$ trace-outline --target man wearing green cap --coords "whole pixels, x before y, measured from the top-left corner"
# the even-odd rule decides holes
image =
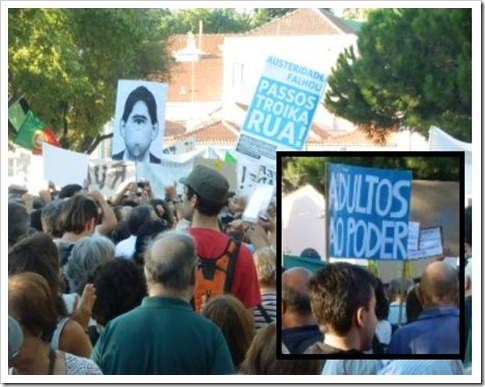
[[[216,259],[223,255],[229,243],[229,236],[220,231],[218,220],[218,215],[226,201],[229,188],[229,184],[224,176],[215,170],[206,166],[199,165],[186,177],[179,181],[184,184],[183,207],[184,218],[192,222],[189,232],[196,241],[198,257]],[[235,260],[234,273],[230,293],[236,297],[244,304],[246,308],[251,309],[261,303],[261,298],[254,261],[251,252],[242,242]]]

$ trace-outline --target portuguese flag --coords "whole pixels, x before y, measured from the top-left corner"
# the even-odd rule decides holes
[[[46,126],[44,122],[39,119],[30,109],[24,98],[22,98],[15,102],[9,109],[8,115],[9,117],[9,128],[16,132],[13,142],[18,145],[27,149],[31,150],[33,154],[42,154],[42,143],[45,142],[55,146],[60,146],[60,145],[51,129]]]

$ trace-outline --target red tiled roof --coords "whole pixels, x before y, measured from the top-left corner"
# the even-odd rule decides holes
[[[175,143],[190,137],[195,136],[197,145],[231,145],[235,144],[239,132],[239,128],[236,124],[221,120],[215,122],[195,130],[190,131],[186,131],[171,138],[166,139],[167,143]]]
[[[219,47],[223,44],[225,36],[231,36],[234,34],[202,34],[204,35],[194,35],[197,48],[207,54],[198,61],[193,64],[194,74],[194,102],[205,102],[218,101],[222,100],[223,62],[222,52]],[[192,63],[188,62],[179,62],[174,64],[171,73],[171,79],[168,85],[168,102],[191,102],[192,98]],[[175,55],[175,52],[187,46],[187,34],[183,35],[174,35],[169,42],[171,52]]]
[[[372,138],[362,129],[357,129],[348,133],[327,138],[322,144],[326,146],[360,146],[364,147],[369,146],[390,146],[397,145],[390,142],[389,136],[383,139],[383,143],[377,140]]]
[[[184,133],[186,129],[183,125],[173,121],[165,120],[164,136],[167,137],[171,137]]]
[[[244,36],[261,36],[316,35],[343,34],[353,34],[354,32],[339,18],[327,11],[322,9],[312,8],[300,8],[288,13],[279,18],[274,19],[263,25],[244,34]]]

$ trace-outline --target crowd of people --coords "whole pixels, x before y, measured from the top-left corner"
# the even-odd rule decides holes
[[[179,197],[172,188],[167,188],[165,198],[153,198],[149,182],[125,184],[118,194],[108,200],[98,191],[90,191],[72,183],[57,191],[53,185],[35,197],[20,187],[9,187],[8,220],[8,245],[9,372],[13,374],[94,375],[202,375],[235,374],[247,375],[390,374],[464,374],[471,363],[458,360],[383,360],[365,359],[367,354],[459,354],[463,340],[471,344],[471,258],[466,264],[466,337],[461,336],[459,317],[459,275],[456,269],[441,261],[435,261],[426,268],[418,284],[395,281],[386,284],[363,268],[347,263],[331,263],[314,273],[302,267],[282,268],[280,279],[276,254],[276,204],[272,203],[257,224],[241,219],[248,200],[230,191],[227,179],[210,167],[198,166],[183,180],[183,194]],[[343,355],[339,360],[319,360],[314,357],[284,358],[284,354]],[[278,309],[281,317],[281,335],[277,334]],[[281,299],[276,298],[278,279],[281,283]],[[470,231],[467,249],[471,253]]]

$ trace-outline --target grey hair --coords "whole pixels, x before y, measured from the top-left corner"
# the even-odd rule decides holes
[[[171,230],[160,233],[148,246],[145,255],[145,275],[148,282],[159,283],[169,290],[179,291],[187,289],[192,285],[193,271],[197,264],[197,257],[195,244],[195,240],[188,233],[181,231]],[[161,248],[153,249],[157,243],[172,240],[174,241],[168,246],[171,248]]]
[[[68,261],[64,268],[64,274],[68,283],[70,291],[81,295],[86,284],[87,284],[89,275],[98,264],[114,259],[115,244],[109,238],[99,235],[92,235],[94,236],[84,237],[74,244]]]
[[[63,232],[58,220],[64,208],[66,201],[63,199],[55,199],[44,206],[41,213],[41,221],[43,232],[53,237],[62,237]]]
[[[271,286],[276,284],[276,256],[273,250],[269,247],[257,249],[253,255],[255,263],[257,274],[258,281],[262,285],[267,285]]]

